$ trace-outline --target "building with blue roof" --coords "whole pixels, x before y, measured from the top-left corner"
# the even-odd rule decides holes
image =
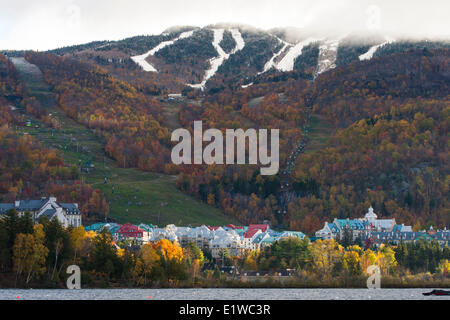
[[[87,226],[84,227],[85,231],[89,231],[100,232],[103,228],[103,226],[107,223],[94,223],[94,224]]]
[[[77,203],[59,203],[55,197],[50,197],[48,198],[43,198],[36,200],[18,200],[13,203],[0,203],[0,217],[10,210],[14,209],[20,216],[24,215],[27,212],[31,214],[34,223],[38,222],[40,218],[45,217],[49,219],[57,219],[64,227],[73,226],[75,227],[82,226],[82,216]]]
[[[396,224],[395,219],[378,219],[371,206],[363,218],[353,219],[339,219],[335,218],[332,223],[326,222],[323,228],[314,233],[316,237],[324,239],[342,239],[345,231],[350,231],[353,239],[354,240],[358,238],[366,238],[373,232],[391,232],[395,230],[408,231],[412,230],[410,226],[398,225]]]
[[[372,245],[379,246],[381,243],[397,245],[402,242],[416,242],[421,240],[430,241],[437,241],[441,247],[448,245],[450,238],[450,231],[445,228],[442,230],[434,231],[431,227],[430,230],[417,232],[409,231],[376,232],[373,232],[364,239],[366,248]]]

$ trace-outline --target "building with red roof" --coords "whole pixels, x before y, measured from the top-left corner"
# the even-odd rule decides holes
[[[125,240],[129,239],[140,240],[142,241],[144,239],[144,235],[145,231],[137,226],[128,223],[126,224],[120,225],[119,229],[115,232],[115,235],[118,240]]]
[[[261,232],[267,232],[269,229],[269,225],[267,224],[250,224],[248,228],[248,230],[256,229],[257,230],[261,230]]]
[[[244,233],[243,236],[245,238],[254,238],[252,237],[260,231],[262,230],[259,229],[250,229]]]
[[[225,226],[228,228],[233,229],[235,230],[238,229],[243,229],[243,227],[241,226],[236,226],[233,224],[229,224]]]

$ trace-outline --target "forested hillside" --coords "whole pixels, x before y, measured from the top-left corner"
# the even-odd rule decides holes
[[[387,40],[383,37],[339,39],[336,49],[330,39],[309,40],[301,47],[304,36],[292,40],[280,30],[274,33],[237,25],[216,25],[203,28],[186,27],[168,30],[160,35],[135,37],[119,41],[99,42],[55,50],[50,53],[27,52],[24,57],[40,69],[63,112],[78,124],[93,131],[104,153],[120,167],[173,175],[179,190],[221,210],[228,217],[245,224],[269,221],[275,226],[312,233],[334,217],[360,217],[371,204],[381,217],[395,217],[399,223],[411,224],[417,229],[432,226],[449,226],[449,151],[448,138],[449,118],[450,50],[446,41],[425,41]],[[1,96],[4,145],[9,151],[4,165],[2,190],[7,198],[37,194],[37,189],[23,187],[25,179],[35,188],[47,179],[51,168],[59,180],[78,181],[76,169],[67,168],[58,153],[44,149],[29,138],[15,135],[11,127],[25,122],[24,114],[33,116],[49,127],[58,126],[38,100],[29,95],[8,60],[3,57]],[[255,128],[280,129],[280,170],[276,176],[260,176],[259,166],[219,165],[173,165],[170,160],[171,130],[180,126],[192,131],[193,120],[202,120],[205,128]],[[10,167],[24,162],[12,146],[22,143],[25,155],[39,151],[46,155],[39,158],[46,168],[42,175],[27,173],[27,167],[12,177]],[[206,85],[193,88],[189,84],[200,83],[220,52],[222,60]],[[131,57],[154,50],[144,60],[158,71],[145,71]],[[277,64],[288,56],[293,70],[283,69]],[[175,102],[167,93],[184,93]],[[21,106],[22,113],[7,108],[9,104]],[[330,66],[324,70],[318,67],[325,64]],[[326,62],[323,57],[336,59]]]
[[[57,196],[59,201],[68,202],[78,202],[86,222],[100,219],[107,213],[108,207],[102,195],[89,185],[80,183],[79,178],[79,169],[75,166],[66,166],[61,156],[54,150],[45,148],[35,139],[28,135],[21,135],[15,128],[25,125],[27,119],[24,114],[15,110],[31,110],[40,106],[38,101],[27,96],[27,89],[20,80],[19,76],[12,63],[2,55],[0,55],[0,146],[1,153],[0,162],[0,202],[12,202],[18,199],[24,199],[52,195]]]
[[[281,159],[283,166],[296,140],[289,138],[289,120],[293,120],[297,129],[305,122],[306,115],[305,106],[311,105],[314,114],[323,118],[337,131],[327,139],[327,145],[320,149],[308,151],[297,158],[295,168],[289,178],[291,185],[288,206],[282,207],[285,200],[278,176],[264,179],[251,170],[209,168],[200,174],[182,174],[179,179],[180,188],[196,194],[205,201],[214,202],[230,213],[251,222],[269,218],[291,228],[311,232],[333,217],[359,217],[372,204],[383,217],[395,217],[403,223],[410,223],[417,229],[433,224],[443,226],[449,224],[448,197],[449,148],[448,143],[449,110],[448,89],[449,81],[448,70],[449,50],[426,50],[422,49],[388,56],[365,62],[355,62],[319,76],[313,85],[303,80],[286,80],[271,76],[248,88],[221,92],[210,97],[201,109],[191,106],[184,109],[181,116],[189,120],[202,118],[220,128],[239,123],[244,126],[251,120],[253,125],[270,127],[274,124],[282,129]],[[301,140],[302,131],[292,134]],[[233,121],[226,123],[231,115]]]
[[[162,127],[160,123],[162,119],[161,108],[156,100],[148,98],[127,83],[119,81],[109,75],[105,70],[68,58],[63,58],[50,54],[29,53],[26,57],[31,62],[37,65],[44,73],[46,81],[52,85],[54,91],[57,95],[58,103],[69,116],[88,127],[94,129],[97,134],[106,141],[106,152],[112,157],[123,167],[136,167],[146,170],[163,171],[169,162],[169,155],[168,144],[170,140],[167,128]]]

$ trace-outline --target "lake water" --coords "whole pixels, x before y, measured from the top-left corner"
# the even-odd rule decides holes
[[[83,289],[79,290],[57,289],[0,289],[0,300],[118,300],[215,300],[290,300],[450,300],[450,296],[423,296],[422,293],[431,291],[431,289],[318,289]]]

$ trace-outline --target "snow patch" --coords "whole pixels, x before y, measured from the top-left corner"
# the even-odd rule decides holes
[[[232,54],[236,53],[238,51],[242,50],[245,46],[245,42],[241,34],[238,29],[231,29],[230,31],[232,35],[232,36],[236,43],[236,47],[234,49],[231,53]]]
[[[263,69],[263,71],[259,72],[258,71],[258,75],[264,73],[268,71],[272,68],[276,67],[275,60],[278,56],[279,56],[285,51],[287,47],[291,45],[291,44],[277,37],[276,37],[279,42],[282,43],[283,43],[283,47],[276,53],[272,56],[270,60],[266,63]]]
[[[303,48],[308,45],[318,40],[318,39],[313,38],[309,38],[305,40],[298,43],[294,46],[290,48],[286,55],[283,58],[276,66],[277,69],[281,71],[292,71],[294,67],[294,63],[296,58],[301,55],[302,51]]]
[[[372,59],[373,56],[376,51],[381,47],[387,44],[395,42],[395,39],[389,37],[385,37],[386,41],[380,44],[370,47],[368,51],[365,53],[359,56],[359,61],[368,60]]]
[[[212,43],[213,47],[217,50],[218,56],[214,57],[209,60],[210,64],[210,68],[206,71],[202,82],[198,84],[187,84],[192,87],[199,89],[204,90],[206,83],[210,78],[214,76],[218,69],[223,63],[224,61],[228,59],[230,55],[234,54],[238,51],[244,49],[245,43],[240,32],[236,29],[230,30],[234,39],[236,43],[235,47],[229,55],[219,45],[223,38],[224,29],[213,29],[214,35],[214,39]]]
[[[250,83],[245,85],[241,85],[241,88],[245,88],[249,87],[253,85],[253,82]]]
[[[158,70],[145,60],[151,55],[153,55],[165,47],[171,45],[177,41],[192,36],[194,30],[193,30],[181,33],[178,37],[172,40],[162,42],[152,49],[145,53],[141,55],[131,57],[132,60],[140,66],[144,71],[149,72],[158,72]]]
[[[320,74],[336,67],[335,63],[337,56],[337,52],[339,44],[339,40],[328,40],[319,46],[319,53],[318,62],[315,75],[316,77]]]

